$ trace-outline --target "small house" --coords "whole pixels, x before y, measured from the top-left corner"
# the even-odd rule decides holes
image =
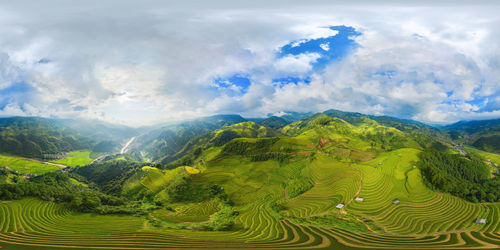
[[[339,209],[340,209],[344,207],[344,204],[339,204],[335,207]]]
[[[486,219],[482,218],[477,218],[479,219],[476,219],[475,223],[480,224],[486,224]]]
[[[355,200],[361,202],[365,201],[364,200],[364,198],[360,197],[356,197]]]
[[[394,199],[392,203],[395,204],[399,204],[400,202],[400,200],[396,199],[395,200]]]

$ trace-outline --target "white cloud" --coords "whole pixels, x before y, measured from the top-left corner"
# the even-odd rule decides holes
[[[29,3],[32,8],[25,8],[27,2],[15,1],[0,4],[0,104],[0,116],[17,115],[32,115],[95,118],[136,125],[222,113],[239,113],[250,116],[261,116],[286,110],[305,111],[321,111],[331,108],[375,114],[384,114],[430,122],[451,122],[461,119],[498,118],[500,86],[500,60],[498,4],[486,5],[464,5],[452,3],[436,6],[430,4],[390,6],[364,4],[334,5],[328,2],[312,3],[290,2],[286,5],[258,1],[252,4],[227,2],[199,3],[196,8],[187,3],[131,2],[108,2],[94,5],[86,1],[71,4],[60,2]],[[341,60],[329,65],[322,71],[315,71],[312,64],[319,59],[319,54],[313,53],[276,57],[277,49],[285,44],[336,35],[338,31],[328,29],[329,25],[343,25],[355,27],[362,35],[355,38],[360,47]],[[213,84],[214,77],[226,78],[235,74],[249,75],[252,84],[245,93],[241,87],[231,84],[218,90]],[[312,82],[282,85],[272,84],[272,78],[310,76]],[[30,86],[30,93],[2,93],[7,88],[20,82]],[[331,51],[335,44],[321,44],[322,50]],[[483,111],[484,105],[492,108]],[[487,99],[485,104],[477,100]]]
[[[325,44],[320,44],[320,46],[323,50],[328,51],[330,49],[329,44],[330,43],[323,43]]]
[[[301,75],[310,72],[312,69],[312,63],[316,62],[320,55],[316,53],[304,53],[306,54],[292,55],[288,55],[276,60],[274,64],[275,69],[279,72],[284,72],[288,73],[292,75]]]

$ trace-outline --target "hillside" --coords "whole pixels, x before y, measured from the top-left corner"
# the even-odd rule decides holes
[[[38,228],[43,219],[31,220],[29,216],[43,210],[46,215],[62,213],[58,220],[79,222],[78,230],[68,232],[63,236],[60,230],[67,230],[66,224],[44,226],[52,245],[80,246],[97,243],[109,246],[132,247],[184,247],[188,246],[253,248],[265,246],[269,248],[332,247],[343,249],[360,249],[375,244],[384,248],[400,248],[401,237],[405,237],[405,245],[412,248],[437,247],[491,248],[498,240],[497,234],[500,230],[499,203],[488,203],[498,200],[498,177],[490,175],[491,167],[485,159],[427,148],[415,138],[417,128],[403,131],[365,116],[359,116],[348,121],[321,113],[286,125],[278,131],[251,121],[242,121],[236,117],[220,117],[178,125],[169,138],[191,138],[175,153],[152,165],[136,162],[131,154],[111,155],[89,165],[72,168],[63,173],[49,173],[32,179],[19,179],[14,172],[4,172],[5,184],[0,184],[0,196],[22,200],[1,204],[9,216],[21,219],[3,223],[2,232],[19,234],[26,228]],[[37,246],[45,246],[35,235],[25,235],[22,241],[9,235],[4,238],[8,243],[21,244],[28,240]],[[30,199],[25,196],[70,203],[70,207]],[[62,212],[74,210],[101,214],[98,220],[89,218],[86,214]],[[89,152],[77,152],[74,160],[88,160]],[[103,237],[119,233],[120,244]],[[146,237],[127,241],[126,233]],[[97,238],[83,240],[78,233],[83,233],[82,237],[96,234]],[[476,218],[486,218],[485,224],[474,223]],[[470,187],[465,194],[456,187]],[[188,134],[189,124],[198,129]],[[91,233],[88,229],[96,226],[101,229]],[[18,214],[17,209],[34,212]],[[494,163],[498,160],[478,151],[474,151],[491,158]],[[125,214],[122,218],[112,214]]]
[[[292,122],[287,120],[284,118],[275,116],[271,116],[259,122],[259,124],[275,129],[279,129],[287,125]]]
[[[394,117],[386,116],[382,116],[368,115],[355,112],[347,112],[331,109],[322,113],[331,117],[336,117],[344,120],[352,124],[356,124],[361,123],[367,118],[375,121],[382,125],[389,127],[392,127],[409,134],[424,147],[429,146],[437,139],[439,141],[449,141],[449,138],[446,133],[442,133],[439,129],[422,123],[411,120],[399,119]]]
[[[96,152],[106,153],[119,151],[123,142],[133,136],[138,134],[137,130],[129,127],[110,124],[98,121],[91,121],[64,119],[51,119],[35,117],[12,117],[10,118],[0,118],[0,153],[6,153],[16,155],[39,158],[56,159],[63,155],[62,153],[80,150],[88,150]]]
[[[493,120],[469,121],[463,121],[443,127],[442,129],[450,135],[452,139],[457,141],[471,145],[479,149],[484,150],[489,152],[500,153],[500,119]]]
[[[165,157],[159,161],[163,164],[173,163],[175,165],[183,165],[192,164],[193,160],[201,154],[202,150],[212,147],[219,147],[236,138],[254,138],[273,137],[282,136],[280,133],[270,128],[263,126],[251,121],[248,121],[226,126],[211,132],[200,135],[187,142],[185,146],[180,151],[174,155]]]
[[[14,117],[12,118],[0,118],[0,152],[31,157],[42,158],[48,154],[57,154],[65,152],[91,148],[93,144],[93,140],[80,134],[75,130],[63,125],[56,120],[40,118],[34,118]]]
[[[197,137],[190,142],[197,153],[190,156],[189,166],[160,165],[140,167],[115,161],[74,170],[102,188],[137,200],[148,201],[163,205],[151,212],[152,232],[169,231],[172,237],[186,236],[185,232],[189,232],[189,238],[182,241],[193,243],[207,239],[236,244],[240,247],[251,247],[255,244],[267,244],[270,248],[278,247],[272,242],[283,242],[289,247],[301,246],[299,242],[310,241],[307,246],[335,246],[355,249],[376,244],[389,248],[398,247],[402,236],[406,237],[405,247],[492,247],[497,240],[495,235],[500,229],[500,221],[496,215],[500,210],[499,203],[471,203],[448,193],[438,192],[441,187],[433,187],[432,180],[423,179],[427,167],[420,164],[422,147],[410,134],[365,117],[353,124],[341,119],[319,114],[287,125],[281,131],[286,136],[252,122],[234,124]],[[459,162],[464,156],[450,154],[442,167],[453,166],[456,156]],[[486,224],[474,224],[476,218],[486,218]],[[476,166],[486,167],[481,161],[475,161]],[[464,173],[447,170],[449,174]],[[487,178],[482,171],[480,178]]]
[[[156,161],[166,157],[171,157],[180,151],[192,139],[202,134],[210,132],[221,127],[247,121],[239,115],[218,115],[214,116],[197,119],[190,121],[155,129],[137,138],[135,143],[137,148],[144,153],[144,157],[151,159],[152,161]]]

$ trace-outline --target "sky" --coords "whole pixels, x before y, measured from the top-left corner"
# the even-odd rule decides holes
[[[0,1],[0,117],[17,116],[30,116],[95,119],[134,126],[148,125],[219,114],[239,114],[245,117],[264,117],[284,114],[288,111],[303,112],[320,112],[331,109],[411,119],[430,124],[446,124],[464,120],[500,118],[500,1],[419,1],[418,5],[395,1],[177,1],[33,1]]]

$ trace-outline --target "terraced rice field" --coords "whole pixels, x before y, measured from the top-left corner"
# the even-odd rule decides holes
[[[218,211],[219,207],[218,203],[210,201],[199,202],[201,203],[188,204],[184,205],[180,204],[175,207],[175,212],[164,209],[157,210],[152,213],[153,216],[159,219],[177,223],[186,222],[199,222],[208,221],[211,215]]]
[[[435,193],[427,188],[422,181],[419,170],[413,167],[413,163],[416,159],[416,150],[406,149],[387,153],[366,164],[355,166],[364,172],[363,186],[359,195],[366,198],[363,202],[353,202],[347,207],[348,211],[372,220],[388,233],[403,235],[429,235],[448,232],[476,231],[480,232],[487,231],[495,232],[500,230],[498,215],[500,204],[473,204],[447,194]],[[487,223],[483,225],[474,223],[476,218],[487,218]],[[400,204],[394,204],[390,201],[400,199]],[[378,166],[377,161],[383,164]]]
[[[172,232],[159,232],[145,229],[140,218],[127,216],[102,216],[83,214],[76,214],[60,205],[29,199],[19,201],[0,204],[0,210],[2,214],[0,221],[0,245],[6,249],[25,249],[31,247],[35,249],[84,248],[113,249],[154,249],[174,247],[179,248],[223,248],[234,249],[238,248],[273,249],[305,248],[328,249],[358,249],[367,247],[385,249],[411,249],[452,247],[457,249],[480,248],[496,248],[500,241],[500,234],[496,232],[458,232],[446,234],[427,236],[398,236],[382,234],[356,233],[330,228],[295,224],[287,220],[273,220],[271,214],[258,212],[244,218],[251,230],[243,230],[235,232],[184,232],[180,231]],[[275,228],[274,233],[269,234],[269,228]]]
[[[305,157],[286,164],[279,164],[275,161],[255,162],[230,158],[217,160],[208,165],[208,170],[192,177],[194,182],[215,183],[222,186],[235,203],[234,209],[239,212],[233,230],[213,232],[156,228],[140,217],[81,214],[73,212],[62,205],[30,199],[0,203],[0,246],[6,249],[32,248],[37,249],[84,248],[117,249],[206,248],[299,249],[305,248],[324,249],[445,249],[497,249],[500,245],[500,203],[473,204],[447,194],[437,193],[427,188],[422,181],[419,169],[414,167],[418,151],[414,149],[402,149],[384,153],[369,161],[356,163],[339,161],[325,154],[318,154],[312,162]],[[347,230],[332,226],[308,223],[307,220],[316,216],[338,216],[359,217],[359,223],[368,229],[364,232]],[[312,179],[315,186],[293,199],[283,197],[283,187],[281,183],[298,174]],[[186,216],[207,216],[215,211],[214,204],[178,206]],[[273,201],[281,204],[286,208],[279,213],[271,208]],[[476,218],[487,218],[486,224],[474,224]],[[158,178],[149,178],[147,184],[152,187]],[[335,207],[339,202],[346,205],[341,210]],[[353,200],[359,196],[364,198],[363,202]],[[393,199],[401,200],[399,204],[392,204]],[[296,219],[304,219],[305,223],[298,223]],[[152,174],[164,174],[153,170]]]

